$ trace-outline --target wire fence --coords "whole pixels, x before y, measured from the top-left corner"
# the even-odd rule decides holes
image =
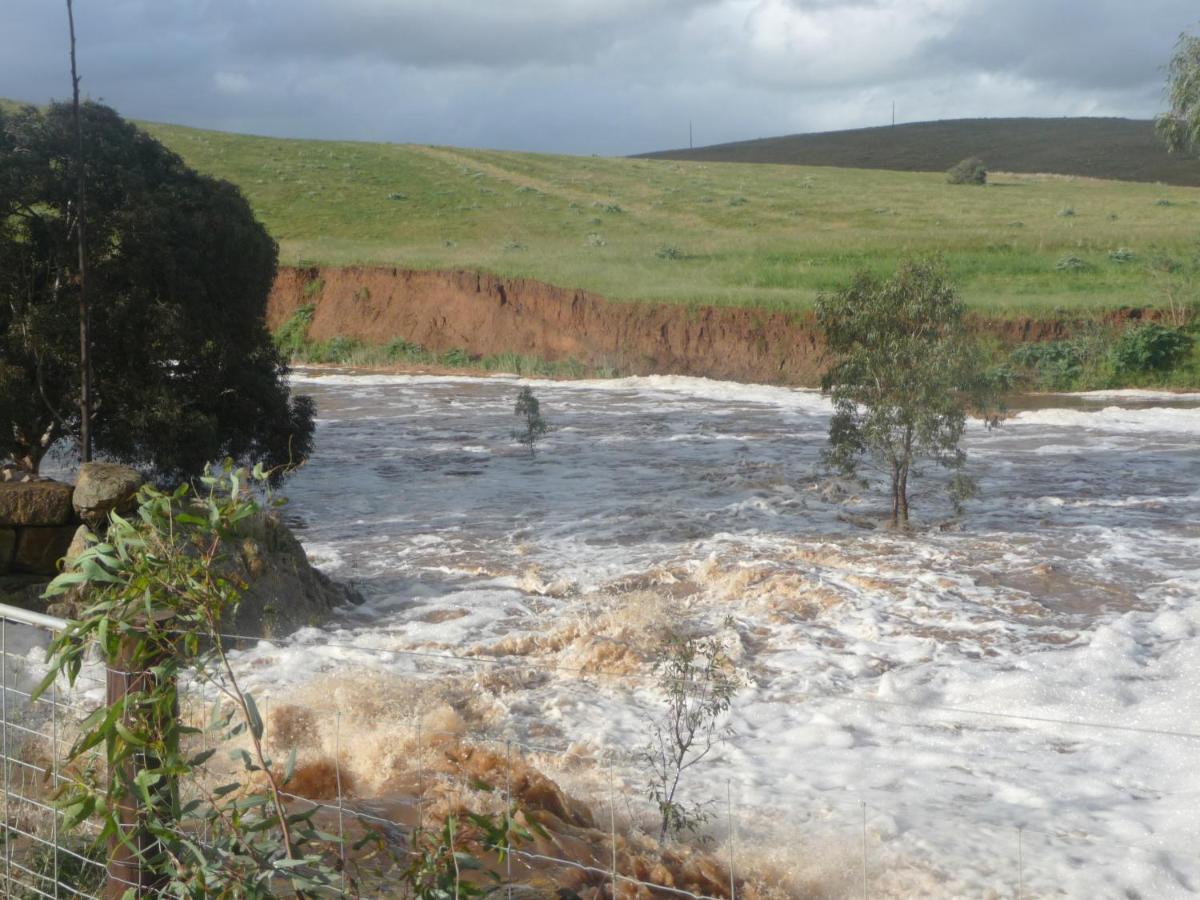
[[[1079,895],[1064,871],[1088,871],[1090,884],[1119,884],[1129,871],[1150,897],[1186,896],[1199,875],[1190,834],[1165,842],[1155,835],[1121,839],[1122,832],[1016,819],[983,789],[972,803],[939,804],[933,795],[912,809],[886,791],[822,789],[819,783],[762,786],[755,774],[723,769],[703,779],[707,802],[696,840],[659,841],[658,810],[634,775],[631,747],[589,746],[498,721],[496,728],[431,726],[418,698],[458,678],[479,694],[494,689],[488,674],[563,678],[592,691],[579,699],[603,707],[607,681],[631,691],[644,687],[647,677],[616,669],[562,667],[526,661],[328,641],[319,646],[355,652],[342,666],[359,671],[379,660],[404,661],[401,676],[415,684],[412,708],[394,708],[364,725],[333,696],[324,704],[271,689],[261,694],[266,743],[281,753],[301,739],[308,748],[284,794],[296,810],[312,809],[326,831],[339,835],[343,855],[366,830],[382,836],[400,855],[413,853],[412,835],[465,812],[494,813],[517,808],[543,828],[515,845],[478,848],[505,886],[497,896],[529,898],[532,887],[582,898],[678,897],[711,900],[787,897],[980,896],[1029,898]],[[73,692],[55,684],[35,702],[31,697],[48,642],[64,621],[0,605],[0,755],[3,759],[3,897],[110,897],[131,885],[85,828],[67,834],[53,794],[73,776],[62,768],[79,723],[105,695],[106,672],[85,669]],[[1191,731],[925,704],[810,690],[791,699],[880,715],[896,710],[962,728],[1103,733],[1177,741],[1189,752],[1200,735]],[[367,785],[354,759],[367,728],[388,750],[386,772]],[[907,854],[916,845],[933,857],[949,833],[955,871],[948,875]],[[343,884],[344,892],[367,896],[402,896],[384,877]],[[196,685],[184,685],[184,716],[210,701]],[[271,648],[255,637],[229,635],[230,642]],[[245,653],[238,662],[252,671],[256,660]],[[344,858],[344,879],[358,869]]]

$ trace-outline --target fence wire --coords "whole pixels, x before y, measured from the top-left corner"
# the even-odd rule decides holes
[[[567,806],[524,809],[532,771],[551,781],[579,766],[576,744],[425,728],[419,714],[397,709],[394,725],[408,725],[410,779],[389,798],[357,793],[346,766],[343,711],[335,705],[307,710],[333,731],[332,778],[329,784],[285,789],[284,795],[296,810],[312,809],[341,841],[343,885],[332,893],[396,897],[395,884],[349,881],[356,868],[349,840],[369,831],[382,837],[401,859],[420,853],[413,835],[435,829],[451,814],[521,809],[549,825],[545,836],[502,846],[477,845],[478,852],[493,859],[507,886],[493,896],[512,898],[518,885],[550,883],[590,898],[678,897],[699,900],[731,900],[753,895],[755,868],[765,847],[779,839],[764,824],[766,809],[743,798],[758,785],[731,778],[707,779],[706,787],[719,798],[702,829],[703,849],[655,841],[657,809],[636,784],[616,774],[629,762],[629,748],[592,748],[590,782],[575,819],[566,792],[553,801]],[[84,671],[80,689],[67,696],[57,684],[35,702],[31,696],[50,636],[66,623],[0,605],[0,754],[3,764],[1,897],[100,898],[112,887],[104,847],[97,847],[86,829],[66,834],[54,792],[71,779],[61,770],[79,722],[91,709],[105,678]],[[1124,841],[1074,828],[1057,830],[990,816],[986,797],[975,804],[938,807],[932,800],[912,812],[956,825],[999,860],[983,874],[1000,886],[995,896],[1062,895],[1044,861],[1054,848],[1080,865],[1135,864],[1173,869],[1192,854],[1185,841],[1177,848],[1150,841]],[[896,895],[895,882],[887,877],[886,845],[902,805],[888,798],[823,791],[773,790],[774,803],[806,834],[807,847],[838,846],[844,856],[843,894],[850,897]],[[1200,734],[1079,720],[1062,720],[1010,712],[933,706],[814,691],[801,699],[845,702],[878,710],[902,708],[954,718],[966,728],[973,719],[999,719],[1014,725],[1145,734],[1190,741]],[[365,654],[410,659],[416,679],[445,679],[452,671],[510,668],[581,679],[646,679],[623,672],[576,671],[517,660],[347,645]],[[471,770],[471,754],[485,747],[494,763],[484,776]],[[260,698],[271,742],[270,696]],[[192,684],[190,700],[201,705],[211,700]],[[229,636],[232,641],[261,643],[257,638]],[[187,835],[203,846],[208,835]]]

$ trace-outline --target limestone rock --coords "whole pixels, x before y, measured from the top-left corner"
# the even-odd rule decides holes
[[[71,485],[49,480],[31,482],[0,482],[0,526],[60,526],[71,522],[74,518],[71,501],[72,493]]]
[[[60,526],[24,527],[18,533],[12,567],[13,571],[22,573],[52,575],[58,571],[57,563],[67,552],[76,529],[70,526]]]
[[[112,510],[124,512],[131,508],[134,496],[145,480],[136,470],[117,464],[97,462],[88,462],[80,467],[72,499],[73,505],[80,518],[89,523],[96,524],[105,519]]]

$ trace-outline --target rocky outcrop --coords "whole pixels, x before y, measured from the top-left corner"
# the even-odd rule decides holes
[[[229,550],[218,564],[222,575],[232,583],[244,586],[236,615],[226,620],[221,627],[225,633],[236,638],[282,637],[301,627],[320,625],[336,607],[363,602],[355,588],[334,580],[312,566],[301,544],[275,514],[263,513],[242,521]],[[49,606],[48,613],[66,618],[77,617],[86,604],[86,595],[75,589]],[[84,527],[80,527],[65,554],[65,566],[69,567],[95,537]]]
[[[66,567],[84,551],[94,530],[102,533],[111,511],[129,512],[143,479],[135,469],[107,463],[86,463],[81,468],[76,486],[44,479],[0,481],[0,602],[39,609],[39,597],[50,577],[58,572],[61,559]],[[338,606],[362,601],[356,590],[325,575],[311,565],[301,544],[276,515],[264,514],[242,521],[234,546],[222,564],[227,578],[246,585],[236,617],[225,623],[225,631],[249,637],[278,637],[304,626],[319,624]],[[78,615],[87,599],[76,590],[53,603],[48,612],[68,619]]]
[[[275,514],[261,514],[242,523],[236,557],[231,562],[235,574],[247,584],[236,617],[224,627],[232,634],[254,637],[276,637],[285,635],[301,627],[319,625],[339,606],[361,603],[362,597],[350,586],[332,579],[312,566],[300,542]]]

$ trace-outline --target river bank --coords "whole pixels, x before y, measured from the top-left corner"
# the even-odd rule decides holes
[[[819,383],[825,360],[823,343],[810,311],[780,311],[654,303],[614,302],[591,292],[558,287],[530,279],[501,277],[473,271],[433,271],[372,267],[281,268],[268,302],[267,323],[292,360],[425,374],[506,372],[539,377],[600,377],[618,375],[684,375],[750,383],[813,387]],[[1010,369],[1028,390],[1068,390],[1131,387],[1200,387],[1200,346],[1186,326],[1191,319],[1180,311],[1129,308],[1096,313],[1039,317],[969,314],[968,321],[997,366]],[[1148,359],[1141,346],[1162,336],[1180,334],[1178,351]],[[1135,363],[1122,362],[1122,345],[1131,341],[1139,345],[1125,355]]]

